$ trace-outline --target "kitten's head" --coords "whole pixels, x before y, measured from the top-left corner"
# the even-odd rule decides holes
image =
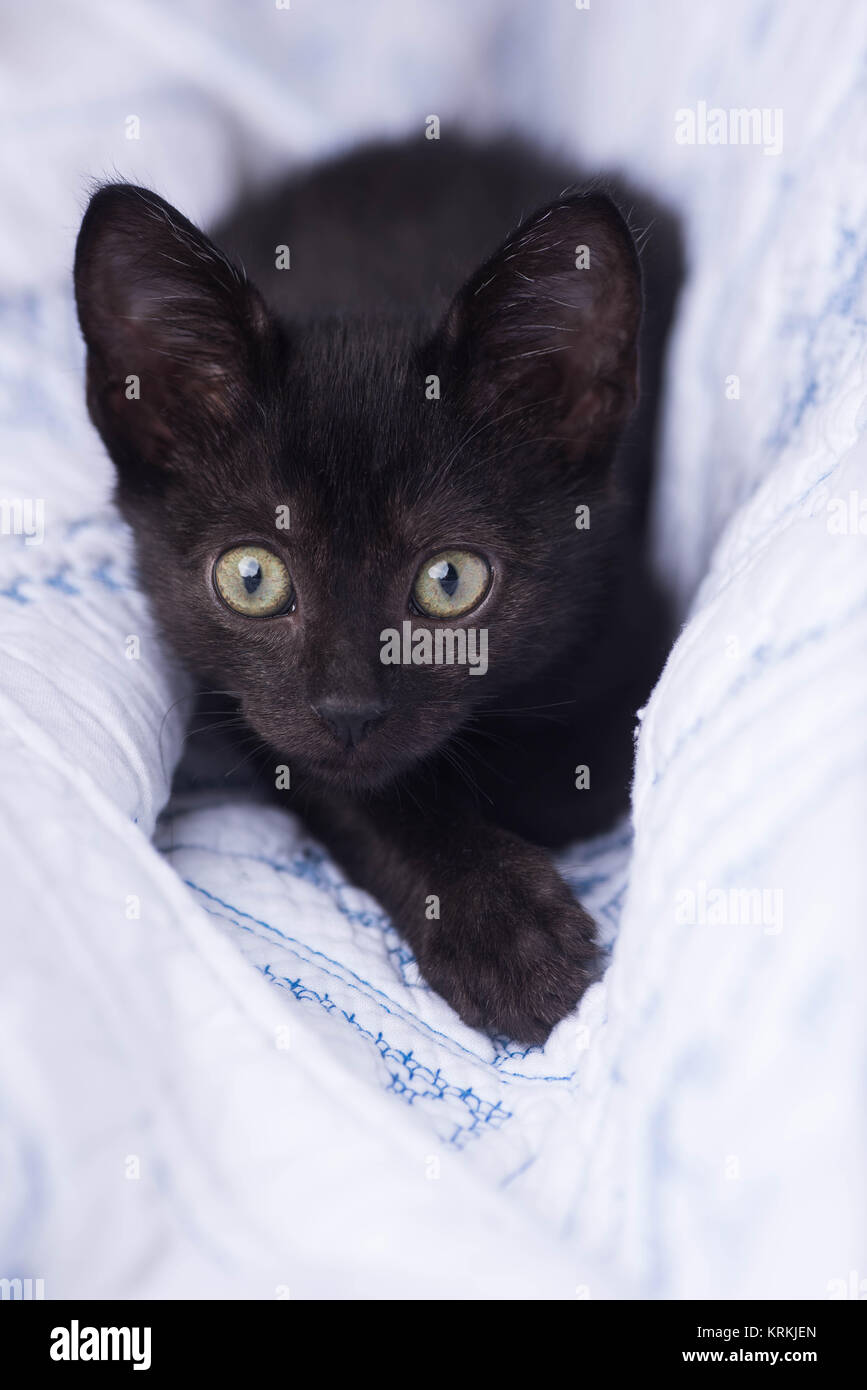
[[[415,319],[278,324],[253,286],[201,232],[152,192],[119,183],[97,191],[84,217],[75,260],[76,295],[86,348],[89,411],[117,468],[117,501],[135,533],[140,580],[165,635],[188,666],[211,685],[236,692],[249,725],[299,769],[354,789],[380,785],[437,749],[478,711],[533,676],[591,628],[616,522],[612,464],[617,438],[634,401],[641,292],[637,258],[629,231],[613,204],[600,193],[563,198],[529,218],[462,287],[437,329]],[[439,650],[461,656],[461,632],[477,631],[466,664],[419,660],[438,630],[456,633]],[[481,674],[484,631],[488,669]]]

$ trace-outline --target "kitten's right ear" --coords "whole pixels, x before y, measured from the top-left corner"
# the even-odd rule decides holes
[[[74,274],[79,320],[87,348],[87,397],[90,414],[117,466],[122,481],[151,484],[161,471],[176,468],[186,445],[201,450],[210,441],[216,448],[244,418],[262,375],[266,349],[275,332],[258,293],[202,232],[156,194],[131,185],[115,184],[102,187],[91,200],[78,236]]]

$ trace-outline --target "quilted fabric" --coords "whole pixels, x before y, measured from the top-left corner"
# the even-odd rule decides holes
[[[42,17],[10,17],[3,86],[20,122],[2,154],[9,215],[0,234],[0,499],[0,682],[2,910],[0,992],[0,1276],[44,1278],[47,1295],[531,1297],[842,1295],[864,1279],[864,827],[867,748],[867,459],[864,446],[867,278],[863,19],[848,4],[564,5],[368,5],[363,27],[349,1],[251,18],[237,5],[94,4],[52,19],[55,44],[44,52]],[[682,214],[690,269],[670,362],[656,533],[659,562],[680,600],[685,626],[639,726],[632,823],[563,856],[563,871],[600,922],[611,966],[542,1051],[472,1033],[422,983],[409,953],[375,902],[352,887],[294,821],[219,789],[168,801],[190,687],[163,655],[129,567],[129,539],[109,506],[110,469],[85,418],[67,266],[89,175],[114,172],[153,185],[198,218],[214,216],[248,181],[365,133],[418,128],[430,111],[488,126],[513,121],[605,168],[618,165],[668,199]],[[706,107],[782,110],[782,148],[677,143],[678,112]],[[39,543],[27,503],[44,502]],[[129,115],[140,117],[140,139],[126,139]]]

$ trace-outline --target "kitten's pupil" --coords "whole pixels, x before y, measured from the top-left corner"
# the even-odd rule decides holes
[[[450,562],[441,561],[429,568],[428,574],[430,578],[438,580],[442,589],[448,597],[452,597],[457,589],[459,577],[456,567]]]
[[[239,563],[238,568],[239,574],[243,580],[245,589],[248,594],[254,594],[262,581],[262,572],[260,564],[252,557],[244,557]]]

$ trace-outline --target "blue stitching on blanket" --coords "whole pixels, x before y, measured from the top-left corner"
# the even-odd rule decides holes
[[[353,888],[333,871],[332,861],[322,847],[311,843],[302,844],[289,865],[267,855],[238,850],[218,849],[209,845],[174,841],[161,849],[163,853],[182,852],[204,853],[220,858],[234,858],[264,864],[277,873],[308,881],[321,891],[327,890],[332,903],[348,920],[379,928],[388,957],[402,966],[415,960],[403,944],[389,916],[380,910],[356,909],[347,906],[340,895]],[[536,1047],[521,1047],[503,1035],[489,1035],[495,1055],[489,1061],[464,1048],[465,1053],[486,1066],[490,1066],[507,1079],[536,1081],[543,1080],[573,1085],[579,1074],[579,1068],[565,1074],[541,1076],[502,1070],[506,1065],[540,1050]],[[629,822],[623,822],[591,841],[598,854],[609,856],[623,852],[632,842],[632,830]],[[606,900],[592,909],[599,922],[608,921],[616,932],[627,887],[623,881]],[[161,823],[176,821],[177,817],[195,815],[202,810],[220,809],[226,802],[222,799],[217,802],[165,810],[160,818]],[[572,887],[581,882],[582,867],[577,865],[571,874],[564,874]],[[584,887],[607,881],[608,876],[588,875],[583,880]],[[613,940],[600,943],[603,962],[610,957],[614,944]],[[431,1032],[435,1031],[407,1011],[407,1018]],[[418,988],[417,982],[408,980],[401,968],[400,975],[406,985]],[[462,1047],[453,1037],[447,1037],[453,1047]],[[278,936],[284,935],[277,928],[269,927]],[[389,947],[387,937],[393,938],[396,944]],[[343,962],[331,961],[340,970]]]
[[[28,581],[27,576],[17,576],[12,582],[9,588],[0,590],[0,597],[8,598],[24,605],[32,603],[32,600],[19,592],[20,585]]]
[[[63,564],[56,574],[44,580],[45,584],[57,588],[59,592],[71,595],[77,595],[81,593],[81,590],[69,584],[65,577],[72,567],[68,564]]]
[[[297,949],[293,952],[306,963],[331,975],[346,987],[354,989],[374,1004],[413,1027],[440,1040],[463,1053],[477,1063],[495,1069],[497,1065],[478,1055],[452,1037],[424,1021],[347,967],[313,947],[283,932],[269,923],[225,901],[188,878],[182,880],[190,889],[224,908],[228,914],[237,914],[264,928]],[[520,1081],[569,1083],[577,1074],[577,1069],[568,1074],[538,1076],[498,1071],[507,1081]],[[326,961],[337,969],[330,971],[317,961],[305,960],[300,951],[305,951]],[[229,920],[241,929],[253,931],[230,915]],[[338,971],[347,971],[358,983],[354,984]],[[366,988],[382,998],[375,998],[364,994]],[[529,1051],[538,1049],[527,1048],[519,1055],[526,1056]],[[211,915],[220,917],[220,913],[211,911]]]
[[[336,910],[349,921],[367,928],[374,927],[380,930],[384,939],[390,935],[395,938],[395,945],[385,944],[389,956],[398,958],[402,966],[414,962],[414,957],[399,937],[390,917],[383,910],[359,909],[348,907],[339,895],[345,890],[351,890],[352,885],[330,877],[323,869],[328,862],[325,854],[311,846],[302,848],[294,857],[291,864],[284,864],[265,855],[182,842],[171,844],[165,852],[188,851],[211,854],[223,858],[245,859],[268,866],[277,873],[288,875],[297,880],[310,882],[321,891],[327,891]],[[320,865],[324,872],[315,872]],[[165,815],[160,820],[168,819]]]
[[[100,565],[94,568],[89,576],[113,591],[131,590],[134,586],[118,582],[110,575],[109,569],[114,567],[115,562],[111,557],[102,561]]]
[[[501,1180],[499,1186],[501,1190],[506,1188],[515,1180],[523,1175],[531,1166],[537,1162],[539,1154],[532,1154],[516,1169]]]
[[[350,883],[328,873],[332,861],[325,851],[311,844],[304,845],[289,864],[264,855],[188,843],[172,843],[168,850],[182,849],[217,854],[221,857],[243,858],[266,865],[277,872],[310,882],[319,889],[328,891],[337,909],[349,919],[365,927],[376,926],[385,931],[397,932],[390,916],[381,909],[351,908],[345,905],[340,896],[344,892],[359,891]],[[589,872],[579,867],[573,869],[559,864],[559,871],[573,892],[580,898],[609,882],[611,875],[603,872]],[[606,837],[598,837],[603,842],[602,853],[621,853],[631,845],[632,831],[630,826],[625,834],[621,830],[610,836],[610,845],[603,844]],[[226,803],[220,801],[209,805],[163,811],[159,819],[163,823],[205,810],[221,810]],[[618,920],[609,910],[619,905],[624,889],[622,885],[600,910],[609,914],[612,921]],[[401,941],[409,961],[416,959]]]
[[[485,1100],[470,1087],[461,1087],[447,1081],[439,1067],[434,1071],[414,1058],[412,1051],[405,1052],[389,1043],[380,1030],[376,1035],[358,1020],[354,1013],[348,1013],[326,994],[322,995],[299,979],[294,981],[274,973],[269,964],[262,973],[279,987],[287,987],[299,1001],[313,1000],[330,1014],[337,1013],[363,1037],[375,1046],[383,1062],[387,1065],[396,1063],[406,1071],[410,1083],[421,1077],[427,1089],[416,1089],[401,1078],[398,1072],[390,1071],[391,1082],[385,1089],[411,1105],[417,1100],[442,1102],[449,1098],[459,1101],[472,1114],[472,1124],[463,1126],[450,1119],[455,1128],[448,1138],[439,1135],[441,1142],[463,1147],[462,1139],[479,1136],[486,1131],[480,1127],[488,1124],[497,1132],[514,1114],[503,1108],[502,1101]]]
[[[855,605],[844,612],[836,621],[817,625],[804,631],[789,643],[775,651],[769,644],[762,644],[750,655],[754,666],[748,671],[743,673],[730,685],[710,709],[706,711],[678,737],[668,756],[655,772],[651,784],[658,785],[664,778],[684,747],[705,724],[715,717],[731,698],[756,680],[767,665],[769,656],[776,667],[795,655],[807,645],[823,638],[830,632],[839,630],[858,617],[867,605],[867,592],[859,598]]]
[[[276,974],[269,963],[256,968],[272,983],[287,988],[299,1002],[314,1000],[329,1014],[337,1013],[362,1036],[375,1045],[384,1064],[398,1062],[407,1073],[408,1083],[392,1070],[390,1084],[384,1088],[411,1104],[415,1099],[442,1101],[449,1097],[456,1099],[472,1113],[472,1123],[466,1126],[459,1125],[450,1117],[449,1122],[456,1126],[449,1137],[439,1136],[442,1142],[461,1147],[461,1137],[473,1137],[486,1132],[479,1126],[490,1125],[497,1131],[513,1114],[504,1109],[500,1100],[495,1102],[483,1099],[469,1087],[457,1086],[443,1078],[440,1068],[435,1072],[413,1058],[412,1052],[404,1052],[390,1044],[381,1031],[375,1035],[327,994],[321,994],[299,977],[295,980]],[[429,1078],[434,1090],[424,1091],[411,1087],[415,1077],[423,1072]],[[191,888],[232,911],[237,911],[189,880],[184,880]],[[359,987],[320,966],[324,973],[362,994]],[[239,929],[256,936],[254,928],[230,916],[229,920]],[[222,921],[227,920],[223,914],[206,907],[208,913]],[[241,912],[256,924],[265,926],[269,924]],[[382,1005],[390,1016],[398,1017],[395,1011]]]
[[[336,910],[350,922],[379,930],[388,956],[396,966],[405,985],[418,988],[415,983],[407,979],[404,967],[416,964],[415,956],[400,937],[390,916],[379,908],[375,910],[349,907],[340,896],[345,892],[359,891],[350,884],[329,873],[331,861],[324,851],[313,846],[304,846],[294,855],[291,863],[285,864],[266,855],[185,842],[173,843],[163,853],[182,851],[204,853],[223,858],[245,859],[265,865],[277,873],[312,883],[314,887],[326,893]],[[593,910],[597,918],[607,920],[616,930],[620,919],[626,888],[625,882],[603,903]],[[591,890],[607,882],[609,875],[599,874],[582,877],[579,870],[571,875],[564,872],[565,881],[580,900]],[[504,1039],[502,1045],[496,1037],[491,1040],[507,1056],[495,1058],[494,1065],[513,1056],[526,1056],[528,1049],[521,1052],[507,1046],[510,1040]],[[602,955],[608,956],[613,949],[614,941],[601,944]],[[160,818],[162,822],[175,819],[176,812],[166,812]],[[631,833],[621,844],[622,849],[631,839]],[[179,814],[191,814],[186,809]]]
[[[776,423],[765,442],[765,446],[780,451],[798,430],[809,407],[815,403],[821,404],[837,380],[835,366],[845,348],[839,341],[833,346],[837,351],[825,352],[817,365],[813,359],[819,326],[834,318],[847,320],[847,340],[853,326],[864,327],[864,319],[851,313],[854,297],[862,286],[867,265],[867,250],[863,249],[857,254],[852,268],[847,272],[844,262],[846,250],[857,250],[866,229],[859,226],[857,230],[860,235],[857,241],[854,229],[837,228],[839,240],[832,263],[845,278],[829,285],[823,301],[817,310],[800,316],[795,320],[804,330],[800,351],[802,359],[802,376],[807,378],[799,396],[793,405],[788,391],[784,392]],[[777,324],[777,336],[789,337],[792,330],[792,316],[784,317]]]
[[[67,596],[80,596],[82,590],[69,584],[64,576],[74,568],[68,562],[52,575],[44,577],[37,577],[26,573],[15,576],[7,589],[0,589],[0,596],[28,605],[33,602],[32,598],[18,591],[23,584],[50,587]],[[106,558],[83,575],[78,575],[79,579],[91,579],[113,592],[136,592],[136,586],[118,581],[108,572],[116,563],[112,558]]]
[[[118,516],[107,513],[94,513],[77,518],[67,523],[64,530],[64,538],[70,538],[83,530],[93,528],[101,529],[116,533],[128,531],[126,523]]]
[[[243,910],[235,905],[229,903],[186,877],[183,881],[191,888],[205,896],[231,913],[237,913],[267,930],[282,940],[309,952],[327,962],[338,970],[346,970],[361,985],[381,996],[392,1007],[387,1011],[394,1012],[402,1008],[384,992],[365,980],[349,967],[306,943],[282,931],[278,927]],[[346,984],[353,987],[350,981],[346,980]],[[215,849],[212,853],[219,853]],[[307,964],[313,963],[307,960]]]

